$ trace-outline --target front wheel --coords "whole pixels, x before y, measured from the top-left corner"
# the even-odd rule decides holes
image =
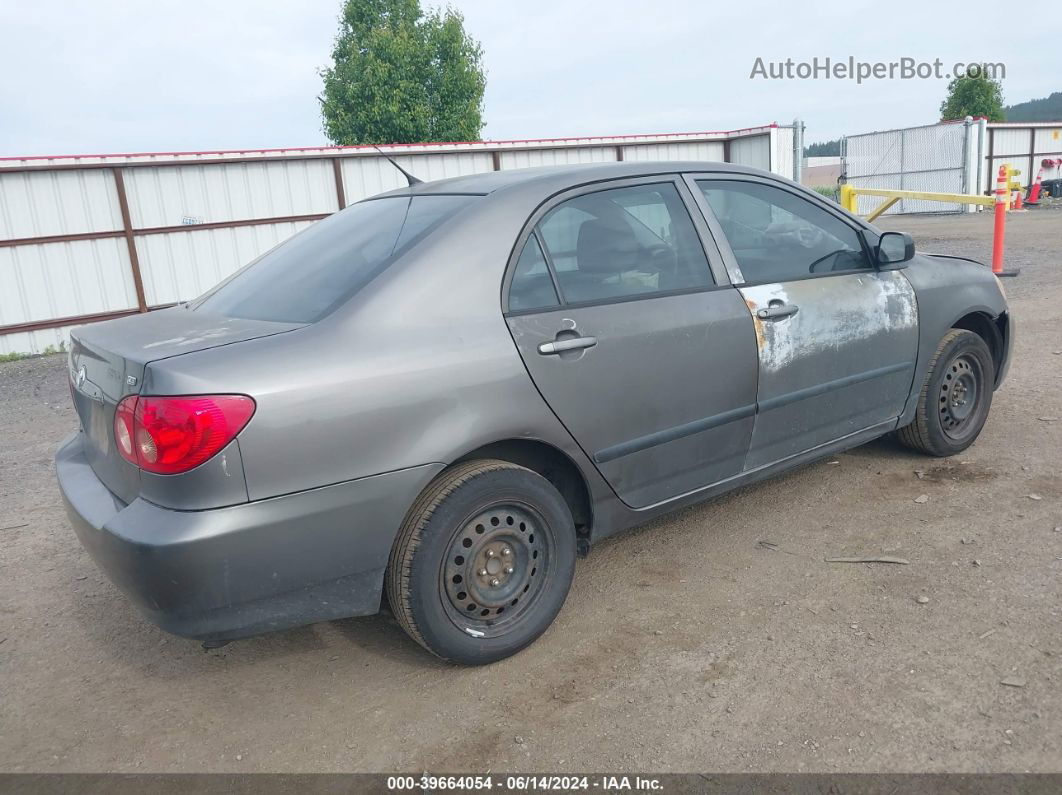
[[[991,406],[995,377],[994,361],[985,341],[976,333],[961,329],[952,329],[942,339],[932,360],[919,399],[914,422],[898,431],[899,440],[906,445],[927,454],[940,457],[954,455],[964,450],[974,442],[983,428]]]
[[[485,664],[508,657],[530,644],[550,626],[565,601],[574,573],[576,546],[574,523],[566,501],[547,479],[523,467],[499,460],[477,460],[461,463],[443,472],[429,485],[408,514],[390,555],[387,577],[387,595],[395,616],[411,637],[438,657],[465,664]]]

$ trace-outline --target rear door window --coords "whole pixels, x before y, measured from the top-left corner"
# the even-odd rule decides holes
[[[360,202],[317,223],[274,248],[198,301],[193,308],[225,316],[294,323],[312,323],[326,315],[347,300],[379,274],[395,259],[461,209],[480,197],[467,195],[390,197]]]
[[[509,301],[509,311],[524,311],[559,306],[559,301],[554,284],[536,235],[532,234],[528,239],[517,263],[510,288]]]
[[[552,262],[564,302],[571,303],[620,299],[640,295],[704,288],[712,285],[708,263],[691,218],[674,184],[667,182],[616,188],[580,195],[561,204],[549,212],[538,225],[538,233]]]

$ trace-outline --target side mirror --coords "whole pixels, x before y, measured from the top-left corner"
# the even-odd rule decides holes
[[[914,241],[909,234],[897,232],[884,232],[880,237],[876,252],[876,258],[879,269],[890,270],[901,268],[914,257],[915,251]]]

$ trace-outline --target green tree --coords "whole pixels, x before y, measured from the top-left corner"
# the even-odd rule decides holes
[[[991,121],[1004,121],[1002,88],[1000,82],[982,73],[971,76],[965,76],[952,79],[948,86],[948,93],[940,108],[942,121],[961,119],[968,115],[976,117],[982,116]]]
[[[333,143],[344,145],[478,140],[483,126],[482,116],[485,81],[480,44],[465,33],[463,16],[453,9],[422,11],[419,0],[345,0],[340,19],[340,29],[332,52],[333,65],[322,70],[324,89],[320,98],[324,132]]]

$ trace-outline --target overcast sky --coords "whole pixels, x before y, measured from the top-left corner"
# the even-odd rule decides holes
[[[769,61],[854,58],[865,61],[942,60],[947,71],[957,61],[1000,61],[1006,63],[1005,100],[1011,104],[1062,90],[1061,12],[1056,0],[1003,5],[997,2],[756,2],[581,0],[455,0],[451,4],[465,14],[467,31],[482,43],[487,71],[484,138],[498,139],[713,130],[805,119],[808,142],[859,132],[935,121],[947,80],[766,80],[749,78],[757,56]],[[157,151],[308,146],[326,143],[318,114],[319,67],[327,65],[341,0],[181,0],[174,2],[0,0],[0,155]]]

